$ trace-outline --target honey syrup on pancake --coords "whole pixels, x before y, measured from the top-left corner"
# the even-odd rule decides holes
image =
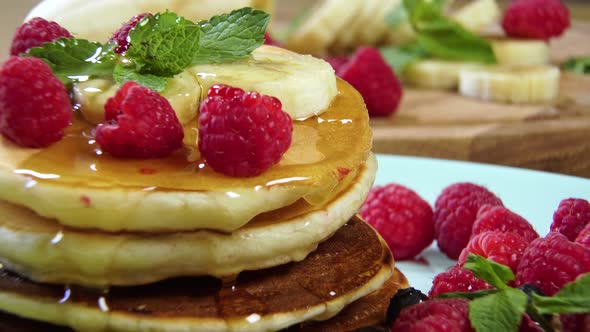
[[[141,160],[117,159],[103,153],[94,139],[94,126],[76,116],[63,139],[47,148],[40,150],[17,165],[15,173],[30,177],[36,181],[52,181],[62,185],[100,187],[106,188],[113,187],[145,190],[178,191],[226,191],[231,197],[231,190],[237,188],[252,188],[259,190],[274,186],[300,185],[333,188],[341,174],[340,170],[356,170],[367,158],[371,144],[371,135],[368,123],[368,116],[361,97],[348,85],[339,80],[338,87],[340,92],[328,110],[320,115],[305,119],[295,119],[292,145],[280,163],[261,175],[250,178],[233,178],[214,172],[204,160],[192,161],[187,160],[187,152],[182,149],[165,158]]]

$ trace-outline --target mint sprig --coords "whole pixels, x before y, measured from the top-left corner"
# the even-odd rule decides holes
[[[428,58],[428,53],[420,45],[416,43],[406,45],[397,47],[393,46],[384,47],[380,49],[380,53],[388,64],[393,68],[396,73],[403,75],[403,73],[408,66],[416,61],[423,59]]]
[[[472,271],[475,276],[494,286],[495,289],[481,290],[469,293],[463,292],[441,294],[438,298],[466,298],[471,300],[469,305],[471,326],[478,332],[511,331],[518,331],[524,313],[526,313],[546,331],[554,331],[550,325],[543,316],[549,314],[571,314],[590,313],[590,274],[585,275],[566,285],[552,297],[533,294],[530,300],[526,293],[520,289],[510,287],[508,283],[514,279],[514,275],[509,267],[494,262],[477,255],[470,254],[464,267]]]
[[[590,57],[575,57],[567,60],[563,66],[565,70],[580,74],[590,74]]]
[[[48,63],[57,77],[66,85],[77,81],[95,77],[111,77],[119,84],[132,80],[159,91],[164,89],[169,78],[184,71],[188,67],[195,64],[216,63],[234,61],[248,57],[252,51],[263,44],[265,31],[271,18],[267,13],[249,8],[242,8],[227,14],[216,16],[208,20],[196,23],[168,11],[143,18],[129,34],[130,47],[124,56],[114,53],[115,43],[102,44],[82,39],[66,38],[31,49],[25,56],[35,56]]]
[[[111,75],[116,65],[118,57],[113,51],[115,44],[109,44],[104,45],[86,40],[82,39],[66,38],[62,38],[54,42],[44,44],[40,47],[36,47],[29,50],[24,56],[33,56],[41,59],[49,65],[56,76],[65,84],[95,76],[106,76]]]

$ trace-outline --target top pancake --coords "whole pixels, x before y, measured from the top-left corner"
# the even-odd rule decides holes
[[[346,185],[367,158],[371,147],[371,135],[366,108],[362,98],[354,88],[339,79],[337,86],[339,93],[328,110],[319,116],[294,121],[293,144],[279,164],[256,178],[231,178],[215,172],[203,161],[188,162],[183,150],[163,159],[139,160],[118,159],[102,154],[91,135],[92,127],[77,119],[68,130],[65,138],[46,149],[39,150],[20,148],[2,138],[0,142],[0,199],[28,207],[44,217],[55,218],[62,224],[73,227],[100,229],[106,231],[135,231],[158,232],[201,229],[232,231],[238,229],[258,214],[287,206],[302,198],[311,203],[321,204]]]

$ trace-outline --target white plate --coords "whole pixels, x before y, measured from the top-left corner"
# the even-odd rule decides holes
[[[586,179],[543,172],[491,165],[425,158],[378,155],[379,168],[375,185],[381,185],[393,182],[406,186],[415,191],[432,205],[444,187],[457,182],[472,182],[486,187],[500,197],[506,207],[522,216],[530,222],[542,237],[549,231],[553,213],[562,199],[573,197],[590,200],[590,180]],[[433,277],[456,263],[448,258],[434,245],[420,254],[421,260],[396,262],[396,266],[406,275],[412,286],[427,293],[431,286]]]

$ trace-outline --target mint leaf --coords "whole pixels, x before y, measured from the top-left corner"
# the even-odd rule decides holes
[[[580,57],[578,58],[571,58],[562,66],[565,70],[581,74],[590,74],[590,57]]]
[[[494,63],[496,60],[490,43],[484,39],[468,31],[448,17],[444,16],[443,11],[445,1],[441,0],[403,0],[404,6],[408,13],[410,21],[417,34],[417,41],[426,51],[436,57],[452,60],[464,60],[488,63]]]
[[[393,68],[395,72],[403,76],[403,73],[407,66],[414,62],[428,57],[428,53],[419,45],[415,43],[407,45],[400,47],[384,47],[380,49],[380,51],[386,62]]]
[[[394,29],[398,27],[409,20],[408,15],[408,13],[404,6],[400,5],[398,6],[397,6],[391,11],[387,14],[385,18],[385,22],[390,28]]]
[[[499,290],[495,289],[487,289],[485,290],[480,290],[472,292],[457,292],[443,293],[437,296],[437,298],[447,299],[452,298],[465,298],[471,300],[487,296],[499,292]]]
[[[150,74],[160,76],[171,77],[181,72],[192,63],[193,57],[200,49],[199,43],[201,34],[201,27],[193,22],[170,12],[156,14],[152,17],[145,17],[139,23],[129,34],[130,46],[125,55],[137,65],[137,72],[144,74]]]
[[[220,62],[236,60],[248,57],[252,51],[260,46],[264,43],[264,34],[266,30],[270,19],[270,15],[264,12],[250,8],[242,8],[223,15],[215,16],[209,20],[200,22],[201,33],[198,52],[194,53],[192,59],[192,64],[216,63]]]
[[[110,44],[104,45],[83,39],[66,38],[62,38],[58,40],[50,43],[46,43],[39,47],[32,48],[25,56],[33,56],[41,59],[49,65],[56,76],[65,84],[92,76],[108,76],[112,75],[118,56],[113,52],[114,44]]]
[[[495,332],[499,331],[512,332],[518,331],[522,316],[525,312],[527,303],[527,297],[525,293],[517,289],[507,288],[496,293],[471,301],[469,305],[469,317],[472,325],[477,332]]]
[[[481,256],[472,254],[469,254],[464,267],[467,269],[471,270],[476,277],[485,281],[498,289],[506,289],[511,288],[506,284],[516,278],[510,268],[504,265],[496,263]]]
[[[158,76],[150,74],[143,74],[136,71],[135,68],[118,65],[115,69],[113,76],[116,83],[121,85],[127,81],[134,81],[140,84],[158,92],[164,90],[168,81],[167,77]]]
[[[557,293],[552,297],[541,296],[536,294],[533,295],[533,304],[540,314],[575,313],[590,313],[590,273],[588,273],[573,282],[567,284]]]

